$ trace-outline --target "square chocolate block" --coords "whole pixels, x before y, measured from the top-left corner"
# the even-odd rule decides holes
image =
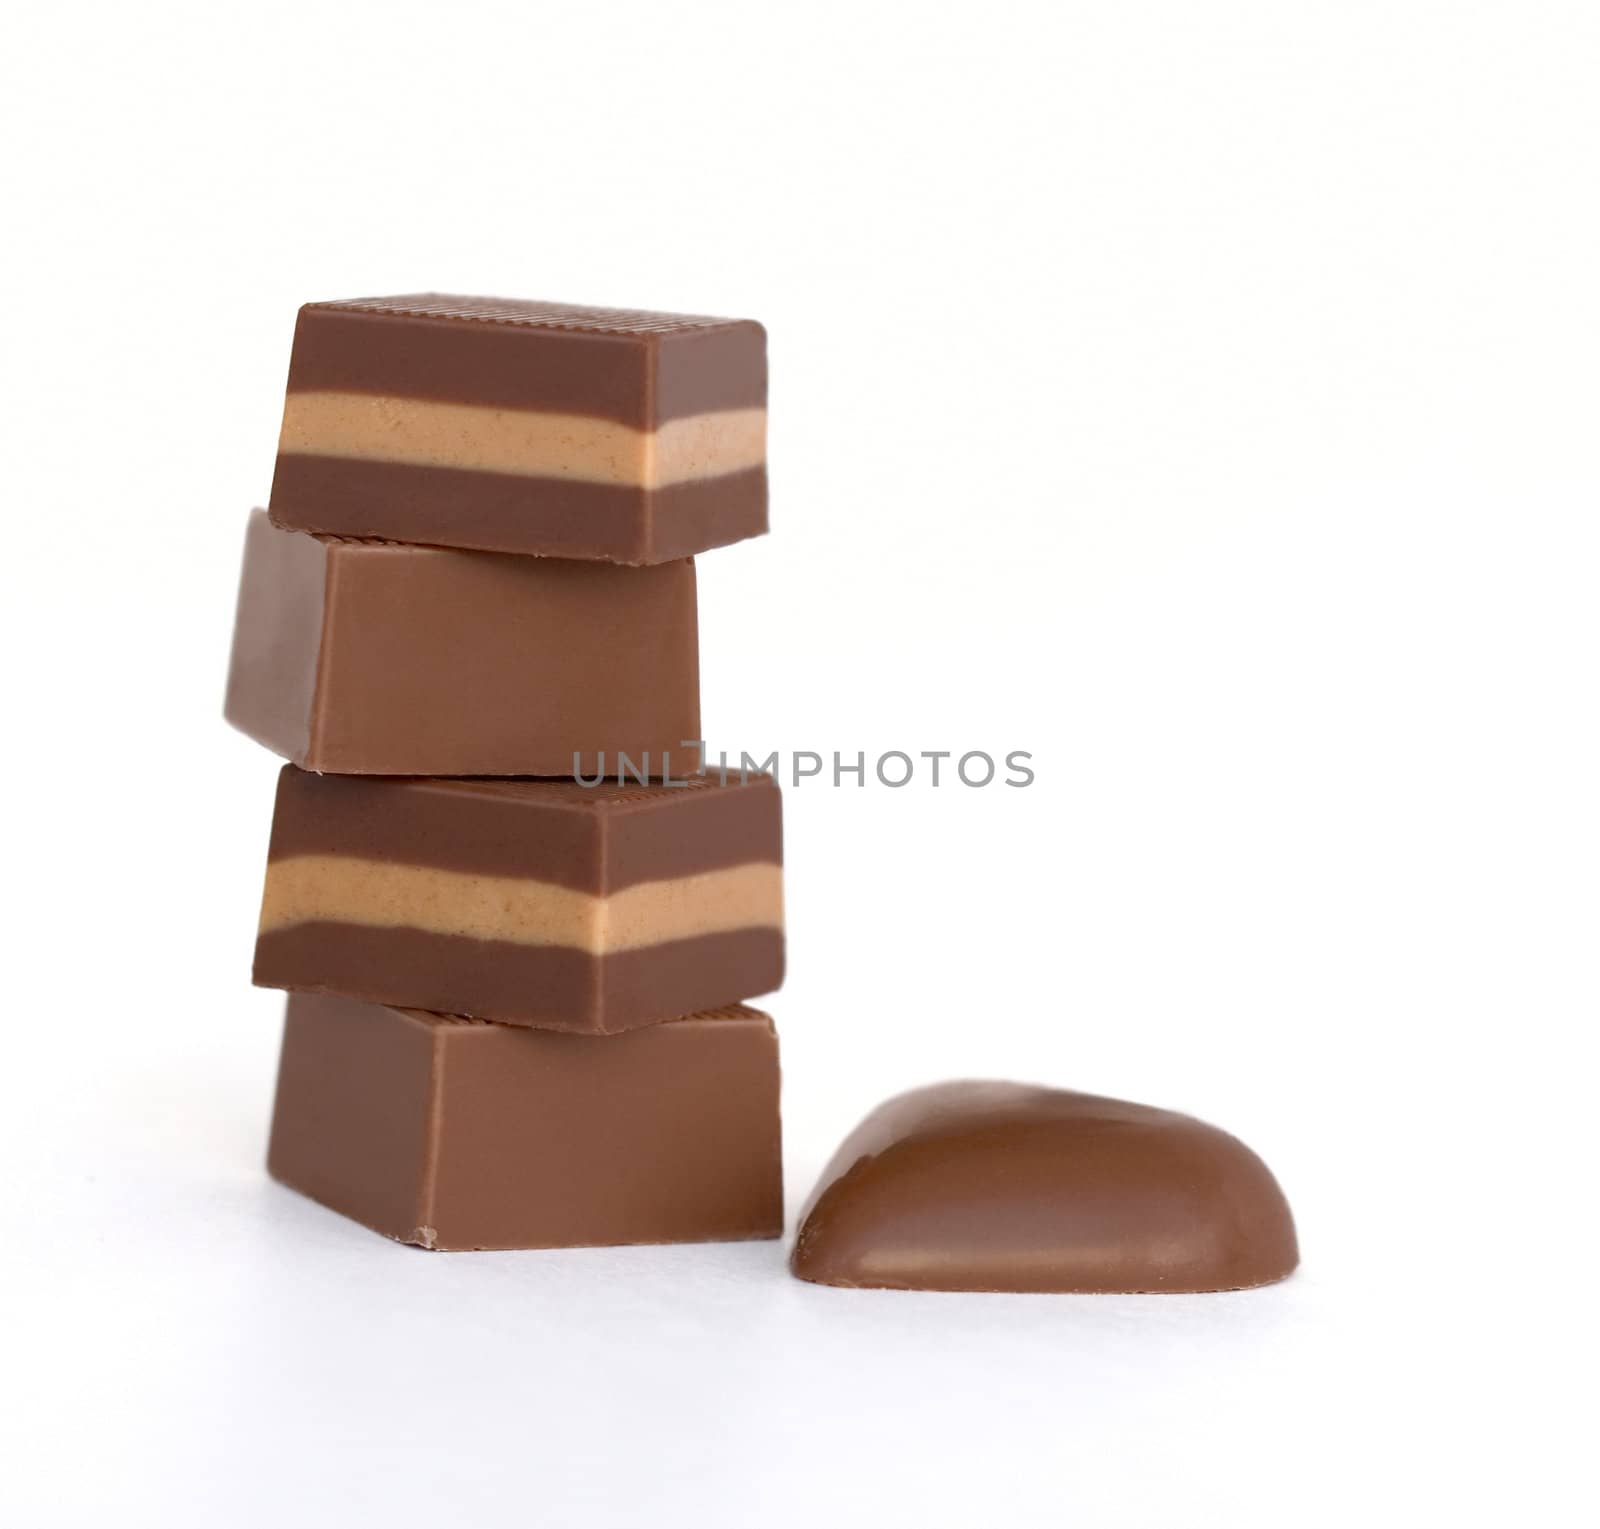
[[[768,1015],[738,1006],[608,1038],[559,1035],[312,994],[289,999],[268,1164],[282,1183],[386,1236],[432,1249],[506,1249],[777,1238],[783,1223],[777,1036]]]
[[[422,294],[309,304],[298,317],[270,511],[279,524],[332,534],[635,564],[675,560],[767,530],[765,332],[756,322],[550,303]]]
[[[771,776],[701,776],[673,785],[585,787],[571,781],[397,780],[313,774],[289,766],[280,774],[254,967],[257,985],[314,991],[551,1029],[609,1034],[741,1001],[778,988],[784,968],[781,796]]]
[[[616,776],[621,756],[645,775],[685,774],[696,765],[700,721],[695,569],[690,560],[639,568],[331,538],[280,529],[256,510],[247,537],[225,710],[229,722],[269,748],[312,770],[376,775],[593,775],[602,766]]]

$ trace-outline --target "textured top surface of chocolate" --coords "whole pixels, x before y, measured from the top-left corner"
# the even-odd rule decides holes
[[[627,336],[668,335],[728,327],[750,321],[729,318],[540,301],[435,293],[422,293],[383,297],[369,297],[311,303],[307,308],[421,318],[512,325],[538,329]]]
[[[829,1162],[803,1214],[791,1265],[799,1278],[841,1286],[936,1290],[1047,1292],[1194,1292],[1246,1288],[1285,1278],[1299,1262],[1295,1230],[1287,1202],[1268,1167],[1238,1139],[1193,1117],[1136,1103],[1018,1083],[957,1080],[892,1098],[867,1116]]]

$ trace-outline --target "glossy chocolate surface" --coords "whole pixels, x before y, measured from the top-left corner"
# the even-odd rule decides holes
[[[1289,1204],[1266,1165],[1237,1138],[1187,1115],[1097,1096],[1007,1082],[958,1081],[920,1089],[892,1099],[871,1113],[838,1149],[804,1211],[790,1267],[803,1280],[840,1286],[916,1290],[1050,1292],[1203,1292],[1252,1287],[1284,1279],[1299,1261]]]

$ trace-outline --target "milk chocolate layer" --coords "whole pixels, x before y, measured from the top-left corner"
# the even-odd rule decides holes
[[[261,743],[310,770],[379,775],[567,775],[617,769],[620,756],[655,775],[688,773],[697,755],[681,745],[699,735],[699,697],[695,572],[691,561],[632,568],[327,538],[281,529],[256,510],[248,529],[225,711],[228,720]]]
[[[646,565],[685,556],[766,530],[766,370],[764,330],[753,322],[568,305],[422,295],[307,305],[297,324],[271,508],[276,523],[314,532]]]
[[[584,787],[569,781],[381,780],[313,774],[289,766],[280,775],[255,961],[257,984],[324,992],[548,1028],[612,1034],[776,989],[783,976],[781,797],[771,777],[697,777],[681,785]]]
[[[1253,1287],[1286,1278],[1299,1260],[1290,1208],[1267,1166],[1235,1137],[1189,1116],[1119,1100],[1013,1083],[962,1081],[916,1090],[882,1104],[847,1138],[825,1170],[803,1213],[790,1267],[799,1278],[830,1285],[915,1290],[1050,1292],[1201,1292]]]
[[[774,1238],[782,1233],[778,1039],[768,1015],[737,1006],[606,1039],[566,1036],[299,993],[289,999],[268,1164],[273,1177],[386,1236],[431,1249],[500,1249]]]

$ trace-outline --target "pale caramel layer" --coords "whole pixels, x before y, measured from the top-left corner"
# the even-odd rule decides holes
[[[410,398],[325,391],[300,391],[287,394],[279,451],[286,454],[307,454],[408,465],[570,479],[614,486],[654,488],[761,467],[766,457],[766,410],[759,408],[727,410],[674,419],[652,432],[586,416],[456,404]]]
[[[408,927],[432,933],[530,945],[574,947],[596,956],[672,941],[753,928],[783,928],[781,866],[750,864],[669,880],[638,884],[604,897],[533,880],[483,875],[333,855],[297,855],[269,862],[260,923],[262,934],[310,921],[336,921],[375,927]]]

